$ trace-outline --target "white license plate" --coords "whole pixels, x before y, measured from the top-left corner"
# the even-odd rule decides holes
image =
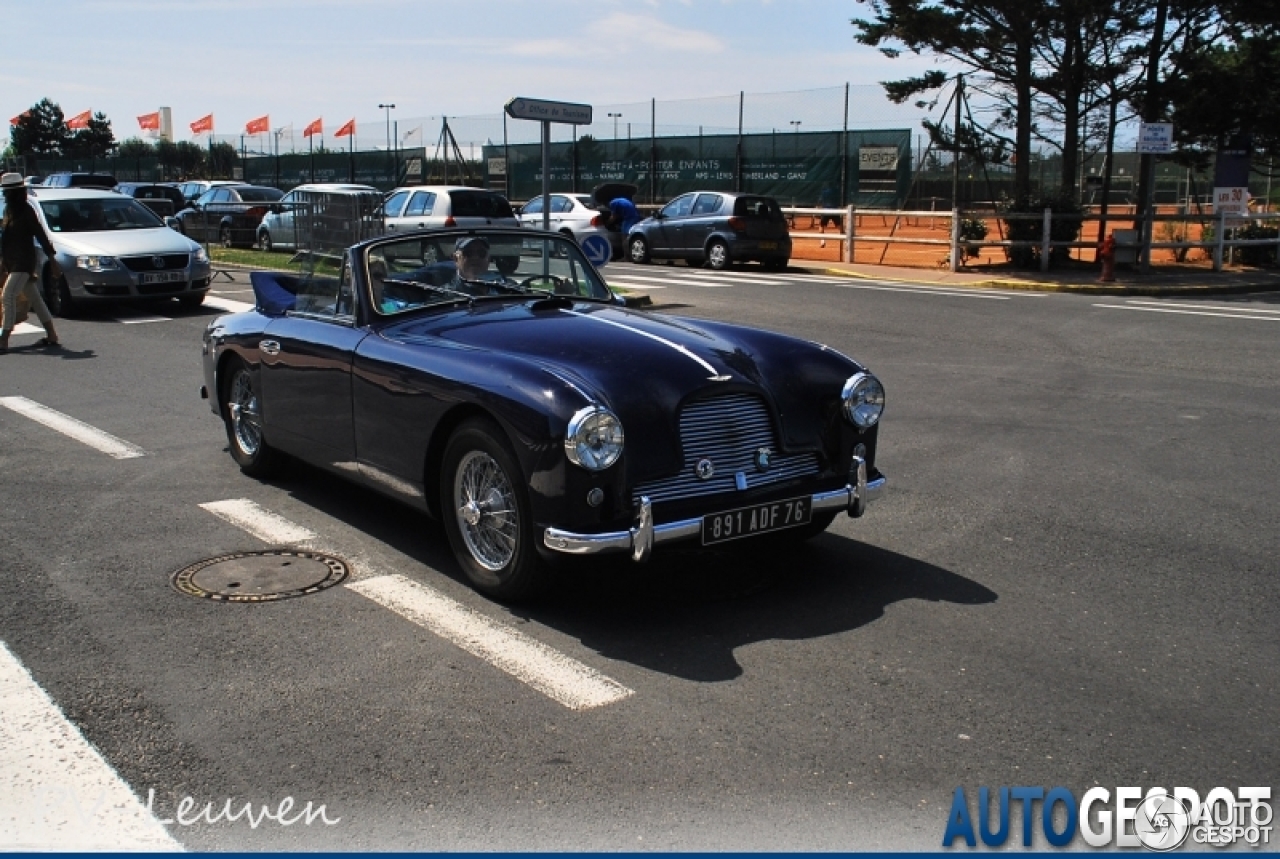
[[[702,541],[704,545],[719,543],[805,524],[811,520],[811,497],[806,496],[760,504],[706,516],[702,519]]]
[[[144,284],[155,283],[180,282],[185,280],[185,272],[177,271],[169,272],[143,273],[140,277],[140,283]]]

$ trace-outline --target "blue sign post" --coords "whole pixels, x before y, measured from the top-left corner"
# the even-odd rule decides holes
[[[592,264],[598,268],[602,268],[610,261],[612,254],[612,248],[608,238],[598,234],[592,234],[584,238],[581,242],[581,246],[585,255]]]

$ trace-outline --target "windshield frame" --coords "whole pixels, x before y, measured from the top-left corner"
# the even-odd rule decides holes
[[[421,311],[481,302],[558,298],[562,300],[612,303],[618,300],[599,271],[587,259],[576,242],[558,233],[516,228],[491,228],[487,229],[422,230],[379,237],[353,248],[352,262],[360,285],[362,303],[369,307],[371,320],[386,320]],[[484,274],[477,278],[464,278],[457,270],[453,250],[460,239],[481,236],[490,244],[490,256]],[[512,249],[518,249],[518,258],[510,255]]]

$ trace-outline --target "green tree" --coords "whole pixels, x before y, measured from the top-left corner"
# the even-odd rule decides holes
[[[156,147],[151,143],[138,137],[133,137],[120,142],[116,151],[117,157],[135,159],[156,157]]]
[[[63,145],[63,152],[74,157],[98,158],[110,154],[117,146],[110,122],[103,113],[99,112],[91,117],[86,128],[78,130],[67,138]]]
[[[46,157],[60,153],[69,134],[65,126],[65,118],[60,106],[45,97],[18,117],[18,122],[10,126],[11,147],[18,156]]]
[[[233,174],[233,169],[238,162],[238,154],[236,149],[232,144],[225,142],[218,142],[211,145],[209,149],[209,168],[210,178],[230,178]]]

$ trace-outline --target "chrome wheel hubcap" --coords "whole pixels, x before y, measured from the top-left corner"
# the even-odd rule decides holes
[[[249,456],[256,455],[261,445],[262,434],[258,400],[247,372],[241,371],[234,376],[229,394],[227,407],[235,440],[242,452]]]
[[[455,473],[453,496],[458,528],[471,555],[480,565],[491,571],[498,571],[507,565],[515,555],[519,528],[516,502],[513,488],[496,460],[483,451],[471,451],[463,457]]]

